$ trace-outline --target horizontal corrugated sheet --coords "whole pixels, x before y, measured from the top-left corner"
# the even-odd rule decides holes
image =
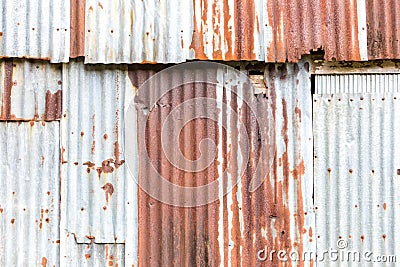
[[[59,190],[60,186],[59,175],[60,148],[59,137],[59,122],[0,122],[0,156],[2,160],[0,168],[0,266],[59,266],[59,225],[60,215],[59,211],[60,197]]]
[[[400,221],[400,196],[399,192],[400,164],[400,152],[399,148],[400,140],[400,93],[377,93],[365,94],[342,94],[314,96],[314,141],[315,149],[314,153],[316,224],[317,245],[319,255],[330,248],[337,249],[338,240],[348,246],[338,251],[355,251],[361,253],[361,262],[339,260],[335,262],[327,260],[320,265],[340,266],[358,266],[367,264],[372,266],[394,266],[395,263],[364,262],[364,253],[368,251],[373,253],[371,259],[378,260],[377,256],[397,255],[398,262],[400,247],[400,233],[396,224]]]
[[[2,0],[0,4],[2,11],[0,22],[0,57],[35,58],[49,60],[54,63],[59,62],[68,62],[69,58],[70,38],[70,1],[58,0]]]
[[[57,120],[61,118],[61,96],[62,80],[61,65],[56,65],[43,61],[33,60],[28,61],[18,59],[8,60],[0,60],[0,82],[0,86],[1,104],[0,102],[1,113],[0,120]]]
[[[400,21],[398,17],[400,13],[400,2],[396,0],[388,0],[384,1],[378,0],[366,0],[366,10],[368,34],[368,56],[369,60],[382,59],[400,59]]]
[[[400,90],[400,74],[392,74],[352,74],[322,75],[315,75],[315,94],[327,94],[350,93],[373,93],[396,92]]]
[[[272,62],[298,61],[303,54],[309,54],[311,50],[324,49],[326,60],[367,60],[367,37],[365,11],[365,0],[340,0],[321,2],[311,0],[300,2],[295,0],[271,1],[260,0],[235,2],[231,1],[182,0],[176,1],[108,1],[86,0],[86,27],[80,24],[80,31],[85,31],[85,50],[84,54],[86,63],[174,63],[183,62],[189,59],[236,60],[254,60]],[[76,46],[83,46],[80,41]]]
[[[206,266],[228,265],[237,266],[254,266],[262,263],[257,259],[258,252],[263,249],[280,250],[315,251],[314,222],[312,195],[312,149],[310,81],[310,63],[302,60],[300,64],[272,65],[265,70],[268,89],[266,94],[252,94],[248,84],[238,85],[238,95],[221,88],[227,83],[238,84],[211,68],[198,69],[184,65],[175,73],[153,77],[149,87],[139,88],[138,105],[138,132],[140,164],[139,169],[139,182],[145,183],[149,178],[153,167],[166,179],[178,185],[190,187],[204,185],[222,177],[228,185],[234,185],[242,168],[248,167],[239,184],[225,196],[207,205],[189,208],[170,206],[147,194],[142,187],[139,191],[139,265],[161,266],[171,264],[179,266],[193,265]],[[205,170],[195,173],[183,170],[168,160],[167,153],[178,160],[178,147],[186,157],[193,160],[201,156],[197,147],[204,138],[209,138],[218,146],[215,158]],[[174,119],[176,131],[170,133],[171,138],[167,146],[161,142],[161,128],[171,111],[186,100],[203,97],[225,103],[227,107],[190,105]],[[252,193],[248,191],[258,162],[263,170],[272,170],[260,188]],[[198,118],[191,121],[180,131],[180,122],[185,114],[200,114],[218,114],[218,121]],[[188,84],[176,87],[172,86],[194,72],[199,79],[207,79],[210,83]],[[150,102],[158,95],[159,84],[176,88],[162,96],[153,107]],[[243,132],[244,128],[248,131],[250,160],[246,162]],[[173,199],[203,199],[204,195],[175,195]],[[162,188],[159,196],[169,198],[175,193]],[[231,130],[223,129],[217,124],[226,122]],[[144,152],[151,159],[151,166],[146,165]],[[242,98],[251,98],[250,106],[243,103]],[[179,135],[179,143],[173,143],[173,135]],[[272,264],[283,265],[275,256]],[[234,115],[238,111],[242,125]],[[148,121],[143,116],[150,109]],[[140,140],[146,140],[145,148]],[[155,183],[151,188],[159,188]],[[259,125],[257,117],[263,122]],[[211,195],[212,190],[204,194]],[[271,148],[277,152],[272,154]],[[251,112],[250,107],[256,112]]]
[[[128,69],[127,65],[115,66],[94,66],[84,65],[82,60],[72,60],[69,65],[64,65],[62,136],[62,219],[61,223],[63,242],[61,252],[67,263],[77,264],[80,258],[74,257],[82,249],[75,244],[105,244],[124,243],[130,241],[130,245],[134,246],[137,236],[137,218],[135,214],[137,202],[135,198],[137,194],[132,184],[133,180],[128,175],[126,171],[123,148],[124,138],[122,126],[124,122],[124,106],[126,102],[133,98],[134,90],[128,75]],[[137,257],[134,247],[130,253]],[[126,261],[129,266],[135,262]]]

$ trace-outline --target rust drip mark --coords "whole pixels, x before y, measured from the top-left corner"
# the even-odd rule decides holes
[[[295,112],[298,116],[299,121],[301,124],[301,109],[300,108],[296,106],[295,108]]]
[[[45,157],[42,155],[41,158],[41,163],[43,169]]]
[[[99,2],[98,1],[98,6],[102,9],[104,9],[102,4]]]
[[[85,12],[86,0],[71,0],[70,7],[70,23],[71,21],[70,30],[70,57],[75,58],[80,56],[84,56],[85,31]],[[90,6],[89,11],[94,9]]]
[[[114,188],[112,184],[110,183],[106,183],[102,188],[105,192],[105,196],[107,204],[109,201],[109,196],[111,199],[113,192],[114,194]]]
[[[10,120],[12,119],[11,112],[11,93],[13,85],[13,80],[12,82],[13,74],[13,62],[11,61],[5,61],[4,66],[4,88],[2,100],[1,120]]]
[[[62,164],[68,163],[69,162],[64,159],[65,148],[63,147],[62,147],[61,156],[61,164]]]
[[[46,267],[47,265],[47,261],[48,261],[46,257],[42,257],[42,262],[41,263],[42,267]]]
[[[95,116],[93,113],[92,120],[92,141],[91,150],[91,154],[94,155],[95,151]]]
[[[44,119],[48,121],[51,120],[57,120],[61,118],[62,112],[62,90],[58,90],[54,93],[50,93],[52,92],[48,90],[46,93],[45,110],[45,112]]]
[[[115,160],[114,165],[116,169],[117,167],[117,169],[126,162],[124,161],[126,160],[120,160],[120,157],[119,144],[117,140],[114,144],[114,152]]]

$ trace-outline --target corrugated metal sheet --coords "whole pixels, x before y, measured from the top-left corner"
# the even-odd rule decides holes
[[[1,112],[0,120],[57,120],[61,118],[61,94],[62,80],[61,65],[56,65],[41,61],[36,60],[32,61],[14,59],[12,60],[0,60],[0,81],[5,81],[0,83],[0,93],[2,100],[0,104]]]
[[[392,74],[354,74],[322,75],[315,75],[315,94],[327,94],[350,93],[373,93],[396,92],[400,90],[400,74]]]
[[[134,180],[129,177],[126,171],[123,148],[124,136],[121,126],[124,122],[124,105],[134,96],[134,90],[128,76],[128,69],[127,65],[115,66],[85,66],[81,60],[72,60],[69,65],[64,65],[63,111],[62,126],[62,217],[61,225],[63,242],[61,252],[67,263],[79,264],[80,257],[72,257],[80,253],[81,249],[77,244],[112,244],[116,243],[121,244],[130,242],[131,256],[127,260],[127,265],[131,266],[132,262],[137,255],[134,245],[137,238],[137,203],[136,198],[137,194],[133,185]]]
[[[75,58],[80,56],[84,56],[84,52],[85,30],[85,8],[86,0],[70,0],[70,19],[71,17],[70,25],[71,29],[70,36],[70,57]]]
[[[0,21],[0,57],[35,58],[49,60],[54,63],[59,62],[68,62],[69,58],[70,38],[70,1],[58,0],[2,0],[0,3],[2,10],[2,15]]]
[[[371,259],[377,260],[376,256],[387,255],[394,255],[400,251],[400,233],[395,224],[400,221],[399,205],[400,201],[399,187],[400,163],[399,136],[400,124],[400,93],[378,93],[364,94],[342,94],[314,96],[314,125],[315,149],[314,153],[316,226],[317,244],[319,256],[324,250],[337,249],[337,240],[348,245],[342,251],[356,251],[361,253],[361,262],[356,262],[339,260],[335,262],[326,261],[323,265],[340,266],[358,266],[366,264],[377,266],[394,266],[393,263],[363,262],[364,253],[368,251],[373,253]]]
[[[258,252],[266,248],[270,250],[284,249],[289,252],[293,249],[300,251],[315,251],[314,220],[312,197],[312,149],[310,81],[310,63],[302,60],[300,64],[272,65],[265,70],[268,89],[266,94],[252,94],[248,83],[237,87],[239,96],[221,88],[226,82],[230,83],[229,77],[211,68],[192,69],[186,65],[171,75],[153,77],[149,87],[140,88],[138,102],[150,109],[148,121],[142,115],[142,109],[138,109],[138,132],[140,164],[139,169],[139,182],[145,183],[152,174],[152,166],[169,181],[184,186],[197,186],[207,184],[220,177],[224,178],[228,186],[234,184],[242,168],[248,167],[239,184],[230,192],[209,205],[187,208],[170,206],[147,194],[142,187],[139,191],[139,264],[161,266],[168,264],[179,265],[216,265],[251,266],[262,264],[257,258]],[[217,121],[197,118],[189,123],[180,131],[179,117],[174,120],[176,132],[170,133],[172,143],[175,135],[180,135],[179,142],[165,147],[161,146],[161,128],[169,113],[180,104],[196,97],[204,97],[226,103],[227,107],[218,111],[218,106],[189,106],[180,114],[197,114],[202,111],[209,115],[220,114]],[[203,138],[209,138],[215,142],[218,150],[214,160],[205,170],[195,173],[184,171],[169,161],[164,149],[172,149],[173,159],[177,159],[177,147],[187,158],[196,159],[201,155],[197,148]],[[272,164],[271,173],[261,187],[252,193],[248,191],[258,161],[265,171]],[[217,81],[218,85],[199,83],[173,87],[187,75],[193,75],[195,70],[197,78]],[[162,186],[158,196],[177,199],[202,199],[205,195],[176,195]],[[176,88],[159,99],[154,107],[150,103],[159,93],[159,85]],[[245,127],[248,131],[250,160],[246,163],[244,153],[247,148],[243,142],[242,131]],[[228,122],[232,131],[221,129],[217,123]],[[241,102],[245,94],[252,100],[249,106]],[[147,151],[152,165],[148,167],[143,160]],[[239,112],[243,125],[235,118],[233,112]],[[258,124],[255,116],[259,117],[265,125]],[[274,264],[285,265],[274,258]],[[276,147],[275,158],[270,149]],[[140,140],[146,140],[145,148]],[[251,113],[250,105],[256,113]],[[143,137],[140,130],[145,129]],[[211,195],[212,190],[204,194]],[[160,186],[152,185],[154,189]]]
[[[0,266],[59,266],[59,221],[60,215],[59,210],[60,198],[59,189],[60,185],[59,178],[59,161],[60,157],[59,148],[59,122],[0,122],[0,155],[2,159],[0,167]]]
[[[366,12],[368,28],[368,56],[369,60],[382,59],[400,59],[400,21],[397,16],[400,12],[400,2],[396,0],[388,0],[384,1],[376,0],[366,0]]]
[[[265,0],[235,2],[226,0],[222,1],[187,0],[173,1],[107,1],[87,0],[86,5],[86,30],[80,23],[81,31],[85,31],[85,63],[174,63],[183,62],[190,59],[237,60],[254,60],[272,62],[298,61],[305,54],[309,54],[311,50],[324,49],[326,60],[367,60],[367,37],[365,11],[365,0],[338,0],[326,2],[310,1],[299,2],[295,0],[277,1],[263,1]]]

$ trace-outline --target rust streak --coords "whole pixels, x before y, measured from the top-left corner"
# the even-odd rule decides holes
[[[110,183],[106,183],[102,188],[105,192],[105,196],[107,204],[109,201],[109,196],[111,199],[113,192],[114,194],[114,188],[112,184]]]
[[[4,88],[2,100],[2,107],[0,120],[8,120],[12,119],[11,112],[11,93],[13,85],[13,80],[12,82],[13,76],[13,63],[14,62],[6,60],[4,64]]]
[[[75,58],[80,56],[84,56],[85,31],[85,10],[86,0],[71,0],[70,7],[70,17],[71,15],[70,23],[71,21],[70,30],[70,57]],[[93,7],[88,8],[93,10]]]

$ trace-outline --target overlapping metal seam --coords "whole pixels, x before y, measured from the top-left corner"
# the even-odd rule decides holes
[[[1,113],[0,120],[18,121],[39,120],[46,120],[44,121],[59,120],[61,117],[61,90],[62,84],[61,65],[57,64],[51,64],[45,61],[33,60],[9,59],[0,59],[0,86],[1,104],[0,102]]]
[[[371,93],[352,93],[314,96],[314,111],[315,191],[316,219],[318,240],[317,238],[318,255],[331,248],[337,248],[338,240],[343,240],[341,244],[347,244],[343,250],[346,256],[348,251],[355,252],[358,258],[354,259],[353,253],[350,260],[329,261],[329,257],[321,264],[325,266],[357,266],[368,263],[374,266],[393,266],[394,262],[389,256],[395,256],[399,249],[400,233],[393,224],[399,220],[399,183],[398,185],[400,154],[398,149],[400,140],[398,133],[400,126],[399,92],[380,91]],[[377,262],[379,256],[385,256],[386,262]],[[368,262],[368,254],[372,260]]]
[[[59,227],[60,213],[59,208],[60,200],[59,163],[60,157],[59,122],[0,122],[0,155],[3,160],[0,168],[0,265],[5,266],[58,266],[60,262],[59,255],[60,238],[59,233]]]
[[[70,1],[58,0],[25,0],[21,1],[17,0],[1,0],[2,14],[0,21],[0,57],[34,58],[45,60],[49,60],[53,63],[64,62],[69,62],[70,40]]]
[[[86,244],[90,246],[96,244],[122,244],[117,246],[119,256],[125,248],[125,244],[129,242],[133,253],[137,238],[136,213],[135,187],[129,185],[135,181],[128,176],[124,160],[124,138],[122,126],[124,122],[124,107],[134,95],[134,90],[128,76],[128,69],[126,65],[112,66],[94,66],[84,65],[82,60],[71,60],[70,64],[65,64],[63,77],[64,81],[62,131],[62,197],[62,216],[61,227],[63,240],[61,250],[64,266],[77,265],[82,257],[81,253]],[[125,263],[130,266],[135,263],[135,256]],[[106,253],[103,249],[102,255]]]

